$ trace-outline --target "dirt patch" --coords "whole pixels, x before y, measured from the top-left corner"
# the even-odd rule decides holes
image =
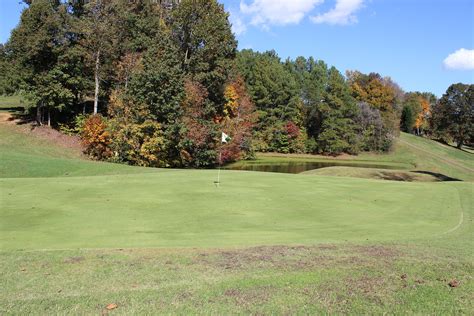
[[[263,286],[265,287],[261,287],[246,289],[228,289],[224,291],[223,296],[231,299],[236,305],[241,306],[254,306],[258,304],[262,304],[268,302],[271,297],[274,290],[273,288],[268,286]]]
[[[174,301],[176,304],[185,303],[193,298],[193,294],[191,292],[185,291],[180,293],[179,293],[174,297]]]
[[[229,251],[222,251],[205,254],[201,253],[196,256],[193,261],[196,264],[201,264],[224,270],[247,269],[251,267],[272,268],[286,270],[292,270],[311,269],[317,267],[326,267],[331,265],[338,261],[342,262],[345,258],[328,255],[328,251],[339,249],[335,246],[323,245],[325,246],[265,246],[248,248]]]
[[[386,266],[392,264],[394,260],[400,256],[399,251],[393,247],[374,245],[367,246],[357,245],[317,245],[313,246],[264,246],[233,250],[219,251],[208,253],[199,253],[193,259],[193,264],[200,264],[221,270],[243,270],[251,268],[270,268],[287,271],[291,271],[321,269],[337,266],[353,266],[358,265],[362,266],[374,260]]]
[[[302,294],[309,297],[317,303],[321,303],[325,305],[327,309],[337,314],[340,313],[347,314],[354,300],[360,300],[361,296],[365,300],[372,302],[378,305],[383,305],[386,298],[387,291],[391,290],[389,285],[393,282],[386,277],[380,276],[373,276],[363,275],[359,277],[350,277],[342,278],[339,280],[326,282],[321,284],[315,288],[307,288],[303,290]]]
[[[360,278],[349,278],[345,280],[345,285],[346,287],[344,292],[349,298],[354,296],[361,295],[368,300],[378,305],[382,305],[384,298],[385,294],[389,287],[387,286],[390,282],[386,278],[378,276],[377,277],[371,276],[363,276]]]
[[[452,280],[448,283],[449,287],[454,288],[459,287],[460,285],[460,281],[459,281],[455,279]]]
[[[346,284],[347,292],[350,295],[359,293],[368,294],[375,294],[379,292],[379,290],[385,287],[386,280],[381,277],[374,277],[364,276],[358,279],[352,278],[348,278],[345,283]]]
[[[5,124],[16,124],[15,119],[12,115],[11,113],[5,112],[0,112],[0,123]]]
[[[34,127],[34,128],[30,130],[31,134],[65,148],[70,148],[82,153],[83,149],[80,138],[78,136],[74,136],[66,135],[54,129],[44,126]]]
[[[320,245],[319,244],[318,249],[323,250],[336,250],[338,249],[337,246],[328,244],[324,245]]]
[[[368,257],[380,259],[380,258],[385,259],[392,259],[398,257],[401,253],[396,249],[392,247],[384,246],[373,245],[371,246],[355,246],[353,247],[355,251],[363,255]]]
[[[77,256],[75,257],[71,257],[64,259],[64,261],[62,262],[69,264],[74,264],[79,263],[85,260],[85,257],[81,256]]]

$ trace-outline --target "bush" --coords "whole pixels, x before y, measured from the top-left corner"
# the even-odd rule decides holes
[[[90,156],[96,159],[103,160],[107,159],[111,156],[111,152],[109,148],[110,140],[110,135],[107,129],[107,123],[105,119],[100,115],[94,115],[89,117],[85,120],[81,134],[82,141],[85,148],[85,152]]]
[[[109,146],[113,154],[112,161],[117,162],[124,162],[129,164],[147,167],[163,167],[167,166],[165,154],[165,150],[163,133],[160,124],[152,121],[146,121],[140,124],[122,124],[112,121],[111,127],[114,137]]]
[[[67,124],[59,124],[59,130],[63,133],[67,135],[81,135],[83,131],[85,123],[89,116],[84,114],[80,114],[76,116],[75,116],[73,121],[71,123]]]

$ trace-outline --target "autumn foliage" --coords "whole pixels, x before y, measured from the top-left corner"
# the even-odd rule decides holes
[[[429,101],[422,97],[420,97],[420,100],[421,110],[418,114],[415,123],[415,128],[418,129],[422,128],[422,127],[427,125],[427,121],[430,113],[430,105]]]
[[[203,167],[214,160],[208,156],[214,156],[216,143],[213,133],[217,133],[214,122],[206,117],[205,109],[208,92],[204,86],[197,82],[191,80],[187,80],[184,85],[185,96],[181,104],[183,112],[182,123],[185,130],[181,144],[180,156],[185,166],[192,166]]]
[[[110,135],[107,129],[107,124],[104,118],[100,115],[93,115],[86,119],[83,127],[81,136],[82,138],[82,142],[85,148],[85,152],[91,156],[97,159],[106,159],[111,156],[111,152],[108,146],[110,143]]]
[[[243,158],[247,158],[248,155],[252,155],[251,141],[253,124],[256,118],[255,113],[254,106],[246,91],[245,84],[240,76],[226,84],[225,93],[226,102],[223,110],[224,115],[220,123],[220,129],[231,137],[231,141],[222,145],[221,152],[221,159],[220,163],[232,162]]]

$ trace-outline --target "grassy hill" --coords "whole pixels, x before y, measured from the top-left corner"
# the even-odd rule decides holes
[[[158,172],[158,169],[134,167],[124,165],[98,162],[91,161],[82,156],[80,151],[76,148],[70,148],[56,144],[50,139],[39,137],[34,135],[27,126],[17,126],[11,123],[7,124],[0,122],[0,178],[12,178],[21,177],[25,178],[42,177],[85,176],[94,176],[98,175],[140,173]]]
[[[364,153],[357,156],[344,156],[333,158],[323,156],[303,155],[290,155],[267,153],[258,155],[258,160],[249,162],[243,161],[234,164],[238,166],[248,164],[264,164],[283,163],[289,161],[298,161],[303,162],[314,161],[329,162],[342,165],[340,167],[318,169],[306,172],[304,174],[341,176],[382,179],[377,174],[378,168],[383,167],[392,170],[392,173],[397,172],[400,177],[412,178],[416,181],[433,181],[450,178],[459,180],[474,181],[474,154],[451,147],[434,141],[409,134],[401,133],[400,137],[396,142],[392,151],[384,154]],[[355,167],[342,167],[348,163]],[[359,169],[358,164],[365,167]],[[372,163],[374,168],[369,168]]]
[[[412,183],[343,177],[222,171],[220,188],[214,185],[216,172],[212,170],[167,170],[140,168],[85,160],[77,151],[52,143],[12,124],[0,123],[0,273],[6,277],[0,279],[0,314],[102,313],[108,304],[116,304],[118,313],[247,313],[381,313],[388,310],[394,313],[468,313],[474,309],[473,254],[473,182]],[[384,162],[406,168],[443,174],[465,180],[471,179],[472,158],[465,153],[408,135],[403,135],[395,151],[386,155],[366,155],[345,158],[360,161]],[[264,156],[260,159],[276,160],[289,158]]]

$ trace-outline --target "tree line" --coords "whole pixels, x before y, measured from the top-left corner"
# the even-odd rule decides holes
[[[343,74],[323,61],[305,57],[281,60],[273,50],[262,53],[249,50],[237,51],[237,42],[232,32],[228,14],[216,0],[141,0],[134,1],[112,0],[29,0],[18,24],[7,43],[0,47],[0,93],[7,94],[21,92],[31,100],[31,110],[39,124],[54,125],[67,132],[80,133],[89,155],[98,159],[144,166],[203,167],[251,157],[258,151],[272,151],[285,153],[356,154],[362,151],[388,151],[401,130],[430,135],[450,141],[454,139],[462,144],[472,144],[472,85],[453,85],[439,101],[430,93],[406,93],[393,81],[376,73],[364,74],[355,70]],[[220,142],[221,130],[230,135],[233,140],[226,144]],[[464,110],[459,110],[459,104],[464,104]]]

